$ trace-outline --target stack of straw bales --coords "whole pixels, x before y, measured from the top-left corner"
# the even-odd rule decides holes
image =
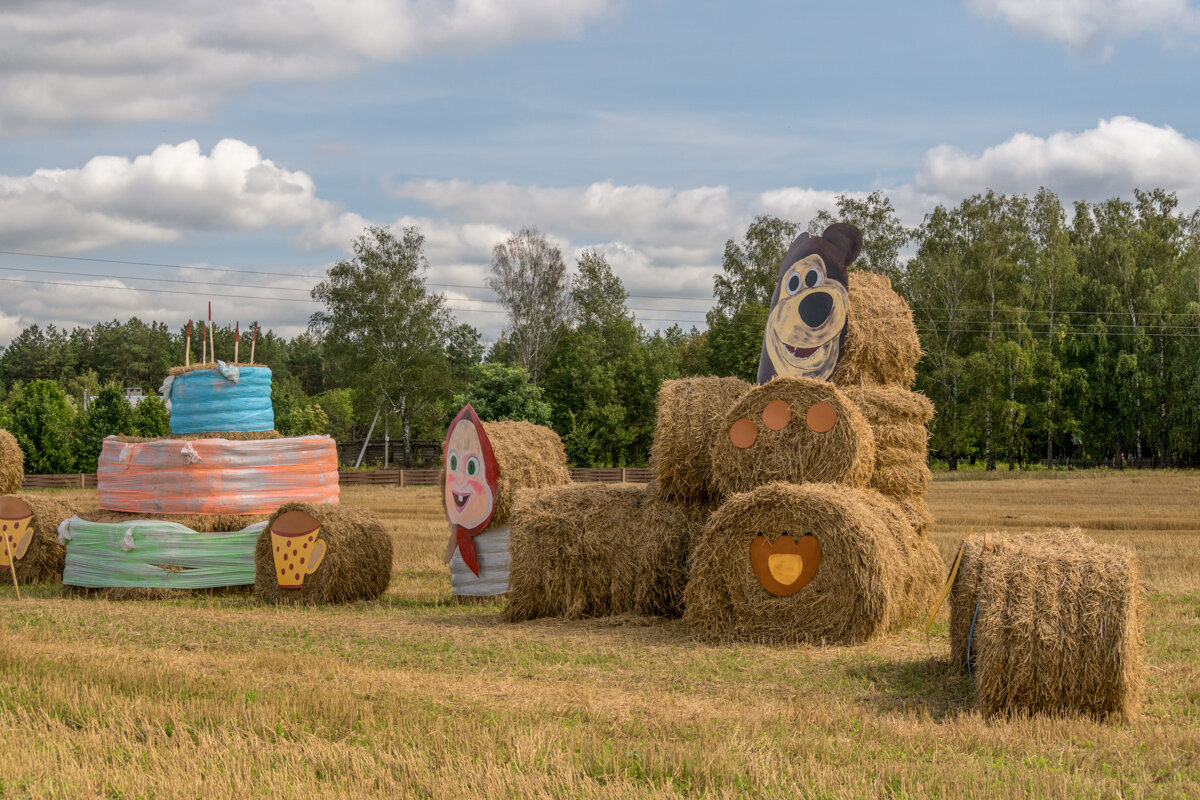
[[[622,614],[679,616],[689,573],[690,552],[705,523],[710,507],[702,503],[686,503],[663,499],[657,485],[575,484],[522,493],[512,515],[510,594],[503,618],[511,622],[546,616],[577,618]]]
[[[61,581],[64,566],[65,548],[58,540],[58,526],[75,512],[71,505],[46,495],[29,493],[20,493],[12,495],[27,505],[33,516],[30,524],[31,540],[23,556],[15,561],[18,584],[31,583],[55,583]]]
[[[718,493],[712,478],[710,451],[716,442],[727,437],[726,414],[739,398],[751,389],[751,384],[737,378],[698,377],[664,381],[657,397],[657,415],[654,440],[652,444],[650,462],[657,485],[665,498],[687,501],[707,501]]]
[[[259,537],[255,551],[255,569],[254,596],[261,601],[271,603],[312,604],[341,603],[377,599],[385,592],[390,582],[393,556],[393,541],[380,520],[365,511],[350,507],[330,504],[286,503],[276,511]],[[276,574],[271,533],[271,527],[280,516],[290,511],[302,511],[321,523],[319,536],[326,544],[324,558],[314,572],[305,576],[300,589],[281,589]]]
[[[856,401],[875,432],[875,464],[869,486],[894,499],[904,510],[909,521],[919,533],[924,533],[933,522],[925,498],[932,476],[928,466],[928,422],[933,418],[933,405],[925,395],[896,386],[870,385],[847,391]]]
[[[958,667],[970,669],[984,716],[1036,713],[1081,713],[1100,718],[1131,719],[1139,713],[1144,682],[1144,598],[1137,579],[1136,558],[1130,549],[1115,545],[1100,545],[1073,529],[1004,537],[993,534],[970,536],[964,543],[963,560],[952,591],[952,659]]]
[[[20,490],[23,483],[24,457],[15,437],[8,430],[0,429],[0,495],[11,494]]]

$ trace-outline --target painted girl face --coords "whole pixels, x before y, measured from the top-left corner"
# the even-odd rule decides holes
[[[463,418],[458,420],[450,432],[445,453],[445,477],[444,502],[449,521],[464,528],[474,528],[486,522],[492,514],[495,501],[493,488],[487,480],[483,450],[478,431],[470,419]]]

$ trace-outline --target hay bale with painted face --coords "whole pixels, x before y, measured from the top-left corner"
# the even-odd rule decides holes
[[[716,440],[727,433],[724,422],[728,409],[752,386],[739,378],[694,377],[663,382],[657,397],[657,413],[654,439],[651,447],[650,464],[656,483],[664,498],[691,501],[706,501],[718,494],[712,479],[712,470],[709,454]]]
[[[712,507],[702,503],[665,500],[655,485],[581,483],[522,492],[513,513],[510,546],[512,557],[511,585],[503,618],[512,622],[544,617],[581,618],[622,614],[679,616],[689,573],[690,554]]]
[[[452,529],[445,556],[451,574],[452,595],[457,598],[498,596],[508,592],[510,562],[509,549],[509,520],[518,491],[570,483],[562,440],[551,429],[524,421],[480,422],[471,405],[466,405],[449,426],[443,454],[442,482],[444,505]]]
[[[826,484],[773,483],[731,497],[713,513],[692,554],[692,570],[685,594],[685,619],[698,637],[710,641],[746,641],[777,644],[811,643],[852,644],[871,639],[899,626],[928,602],[940,576],[934,580],[936,549],[913,532],[893,503],[876,492]]]
[[[255,550],[254,596],[263,602],[290,604],[327,604],[374,600],[385,592],[390,582],[393,556],[393,541],[381,521],[365,510],[340,505],[288,503],[278,509],[259,536]]]
[[[862,488],[870,482],[875,460],[874,437],[870,426],[859,411],[857,405],[830,383],[806,378],[777,378],[746,393],[724,414],[724,433],[716,438],[710,453],[713,483],[722,495],[728,496],[777,481],[793,483],[833,483]]]
[[[7,570],[15,563],[17,583],[56,583],[61,581],[64,567],[65,548],[58,540],[58,528],[61,523],[75,514],[70,504],[44,494],[22,493],[0,497],[0,537],[0,566]]]

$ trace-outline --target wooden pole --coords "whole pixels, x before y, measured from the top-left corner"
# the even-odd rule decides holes
[[[239,359],[240,331],[240,322],[235,322],[235,353],[234,364],[239,363]]]
[[[208,303],[208,333],[210,341],[210,360],[215,361],[215,331],[213,330],[211,308],[211,300]]]
[[[250,361],[251,365],[254,363],[256,339],[257,339],[258,325],[259,324],[255,323],[252,339]]]
[[[6,549],[8,555],[13,584],[16,592],[17,599],[20,600],[21,598],[16,576],[15,561],[13,557],[8,535],[6,534],[3,536]]]
[[[189,319],[186,338],[185,351],[185,367],[190,366],[190,346],[192,330],[192,321]]]

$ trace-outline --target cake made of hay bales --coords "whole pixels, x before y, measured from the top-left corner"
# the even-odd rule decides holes
[[[33,583],[56,583],[61,581],[64,567],[65,549],[58,539],[59,525],[75,513],[71,505],[51,496],[31,493],[18,493],[0,497],[0,535],[7,541],[0,544],[0,560],[7,569],[14,565],[18,584]]]
[[[1144,598],[1138,582],[1136,558],[1131,549],[1117,545],[1105,545],[1069,535],[1056,537],[1029,537],[994,548],[981,547],[976,573],[979,587],[971,610],[973,630],[969,631],[969,661],[982,715],[986,716],[1041,713],[1089,715],[1099,719],[1131,719],[1139,713],[1144,682]],[[967,548],[980,543],[968,539]]]
[[[710,462],[714,484],[724,497],[776,481],[792,483],[835,483],[862,488],[869,483],[875,462],[874,436],[870,425],[860,412],[857,404],[831,384],[808,378],[793,377],[774,379],[743,394],[727,411],[720,431],[710,451]]]
[[[254,554],[254,597],[262,602],[288,604],[333,604],[377,599],[387,590],[391,577],[394,542],[381,521],[367,511],[351,507],[328,504],[286,503],[273,514],[259,536]],[[289,512],[299,512],[317,522],[320,527],[304,531],[272,531]],[[312,561],[317,561],[315,546],[320,552],[319,563],[313,568]],[[293,580],[291,570],[293,564],[299,564]],[[289,581],[286,587],[281,585],[281,574]]]
[[[944,576],[940,557],[931,543],[916,535],[895,504],[877,492],[823,484],[773,483],[729,498],[711,516],[692,554],[691,574],[685,593],[685,619],[698,637],[708,641],[745,641],[778,644],[806,643],[849,644],[866,641],[899,626],[931,602]],[[803,562],[787,575],[777,576],[772,561],[800,550]],[[765,547],[771,554],[765,561],[777,584],[774,588],[755,562],[755,550]]]
[[[0,429],[0,495],[11,494],[20,490],[23,484],[24,476],[24,456],[15,437],[8,430]]]
[[[503,619],[512,622],[544,617],[584,618],[622,614],[679,616],[689,572],[689,554],[712,506],[696,502],[685,503],[663,499],[657,486],[589,483],[522,492],[513,512],[510,543],[511,560],[510,589]]]
[[[846,332],[841,358],[830,378],[836,385],[849,387],[870,384],[892,385],[907,388],[915,382],[915,367],[921,356],[920,343],[910,307],[892,288],[889,278],[880,274],[855,270],[849,274],[848,300],[849,308]]]
[[[717,493],[712,480],[710,452],[717,438],[726,435],[725,416],[730,407],[751,388],[750,384],[738,378],[695,377],[664,381],[658,393],[655,432],[650,455],[650,465],[659,488],[665,498],[684,500],[707,500]]]

